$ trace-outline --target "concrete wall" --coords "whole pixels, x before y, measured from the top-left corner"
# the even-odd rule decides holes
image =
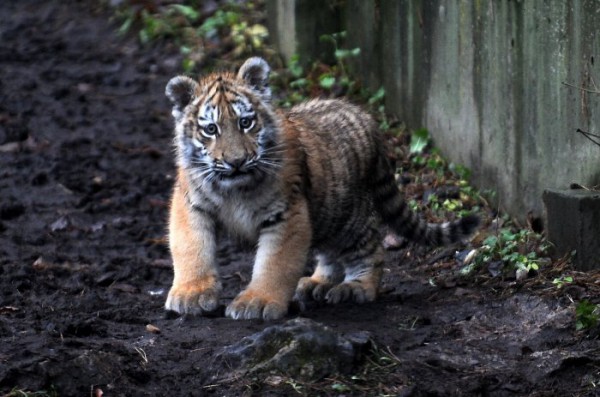
[[[347,30],[347,48],[361,47],[361,58],[354,63],[354,69],[366,85],[374,89],[382,85],[386,88],[386,107],[413,128],[426,127],[447,157],[472,169],[475,185],[496,190],[500,206],[519,218],[524,218],[529,211],[542,216],[543,208],[541,196],[545,188],[566,188],[572,182],[588,185],[600,185],[600,148],[575,132],[577,128],[600,134],[600,94],[565,86],[563,82],[592,89],[594,80],[600,89],[600,0],[567,1],[539,0],[410,1],[406,0],[346,0],[320,2],[318,7],[341,14],[336,26],[328,25],[325,30]],[[286,35],[286,56],[298,52],[307,60],[311,55],[302,43],[307,39],[291,20],[270,27],[276,39]],[[270,19],[280,15],[281,3],[292,9],[307,0],[268,0]]]

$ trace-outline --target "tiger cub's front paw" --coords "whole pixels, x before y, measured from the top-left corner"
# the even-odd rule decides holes
[[[253,319],[262,318],[266,320],[272,320],[281,318],[287,313],[288,307],[288,302],[284,299],[277,298],[265,292],[248,289],[241,292],[226,309],[226,316],[236,319]]]
[[[167,300],[164,308],[183,314],[189,313],[194,314],[200,314],[214,311],[218,306],[219,294],[221,290],[221,285],[215,277],[210,276],[193,281],[180,284],[174,284],[170,289]]]

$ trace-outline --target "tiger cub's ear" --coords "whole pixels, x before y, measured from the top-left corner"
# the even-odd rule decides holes
[[[241,67],[237,75],[238,79],[242,80],[266,101],[271,100],[271,91],[269,87],[269,80],[270,68],[266,61],[259,57],[252,57],[247,59]]]
[[[184,108],[191,102],[195,95],[196,88],[198,87],[198,83],[192,79],[186,76],[178,76],[171,79],[166,86],[165,93],[168,98],[171,102],[173,106],[172,114],[176,119],[180,117]]]

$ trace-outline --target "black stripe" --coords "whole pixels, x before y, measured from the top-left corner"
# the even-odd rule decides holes
[[[433,245],[440,245],[444,240],[444,232],[442,228],[438,224],[434,227],[429,229],[427,234],[431,236],[430,237],[428,243],[432,244]]]
[[[458,236],[459,236],[459,222],[452,222],[449,227],[448,232],[448,237],[451,243],[456,241]]]
[[[198,205],[194,204],[191,204],[191,208],[195,211],[206,215],[210,216],[211,214],[207,209],[203,208]]]
[[[189,192],[185,192],[185,199],[188,205],[189,205],[191,209],[199,213],[206,215],[210,217],[213,215],[210,210],[206,208],[192,202],[189,196]]]
[[[375,197],[378,202],[377,204],[387,213],[391,212],[384,208],[384,204],[391,200],[399,195],[399,191],[396,185],[387,185],[384,190],[382,185],[380,189],[375,190]]]
[[[380,175],[379,176],[372,184],[376,187],[375,188],[379,187],[383,185],[387,185],[396,184],[395,178],[393,174],[387,170],[375,170],[376,172],[378,171]]]
[[[463,235],[468,235],[472,233],[479,225],[480,221],[479,217],[476,215],[471,214],[464,217],[459,220],[460,224],[461,231]]]
[[[285,211],[281,211],[271,216],[267,219],[262,222],[260,226],[261,230],[267,228],[274,226],[280,223],[284,220],[284,216],[283,216]]]

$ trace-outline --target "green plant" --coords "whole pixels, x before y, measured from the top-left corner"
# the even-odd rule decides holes
[[[347,385],[343,383],[339,382],[332,384],[331,387],[335,392],[342,393],[346,393],[351,391],[352,389]]]
[[[367,99],[367,103],[371,108],[376,117],[379,122],[379,129],[384,132],[389,130],[391,124],[386,111],[384,102],[385,96],[385,89],[382,85],[375,93],[369,93],[366,89],[364,95]]]
[[[292,57],[288,71],[292,79],[289,83],[290,87],[301,91],[301,95],[283,102],[283,106],[290,105],[309,96],[309,92],[313,96],[321,94],[332,95],[336,96],[352,92],[356,86],[356,82],[351,78],[347,71],[347,60],[350,58],[360,56],[360,48],[347,49],[341,48],[341,43],[346,36],[346,31],[321,36],[320,40],[324,42],[329,42],[333,44],[335,64],[330,66],[318,61],[313,63],[309,70],[305,71],[301,64],[299,57],[296,55]]]
[[[45,391],[37,391],[33,392],[17,388],[13,388],[8,394],[4,395],[4,397],[59,397],[57,392],[52,386],[49,390]]]
[[[462,165],[453,163],[450,163],[448,167],[450,171],[454,173],[461,181],[466,181],[470,180],[471,176],[471,170],[468,168]]]
[[[213,16],[206,18],[204,22],[197,28],[197,34],[207,39],[211,39],[217,37],[221,33],[224,28],[228,28],[240,22],[240,15],[238,12],[226,10],[217,10]]]
[[[409,150],[411,154],[421,154],[430,142],[430,138],[428,130],[424,128],[415,130],[412,134],[410,143]]]
[[[581,330],[594,328],[598,323],[600,315],[600,307],[586,300],[583,300],[578,303],[576,307],[576,329]]]
[[[158,12],[154,13],[146,9],[142,9],[141,16],[142,27],[138,34],[141,43],[146,44],[155,40],[165,38],[181,38],[187,33],[189,36],[191,27],[198,21],[200,15],[193,7],[180,4],[172,4],[162,9]]]
[[[222,8],[210,15],[201,15],[197,1],[187,0],[179,4],[157,5],[151,2],[138,4],[132,1],[126,2],[115,11],[116,19],[121,21],[119,32],[124,34],[135,28],[138,32],[139,39],[142,44],[146,44],[162,39],[168,39],[178,45],[183,56],[182,66],[185,72],[192,73],[198,64],[206,59],[207,48],[218,46],[228,47],[232,57],[239,57],[245,55],[260,53],[264,48],[268,33],[266,27],[259,23],[252,22],[255,12],[254,2],[250,1],[238,4],[233,2],[225,3]]]
[[[293,379],[288,379],[285,383],[289,385],[295,392],[302,395],[303,393],[303,385],[299,382]]]
[[[497,234],[488,236],[483,242],[474,260],[474,264],[477,266],[496,261],[501,261],[508,265],[508,269],[526,272],[533,270],[539,270],[540,260],[536,247],[541,253],[545,252],[547,248],[540,235],[528,230],[520,230],[514,231],[510,228],[503,228]]]
[[[345,63],[347,59],[354,57],[358,57],[361,52],[360,48],[347,49],[341,48],[341,42],[345,39],[347,34],[346,31],[337,32],[337,33],[323,35],[319,38],[323,42],[329,42],[333,44],[334,48],[334,56],[339,67],[343,78],[348,76]]]
[[[567,284],[571,284],[573,281],[573,277],[569,276],[561,276],[559,277],[554,279],[552,283],[560,289],[561,288],[565,285]]]

